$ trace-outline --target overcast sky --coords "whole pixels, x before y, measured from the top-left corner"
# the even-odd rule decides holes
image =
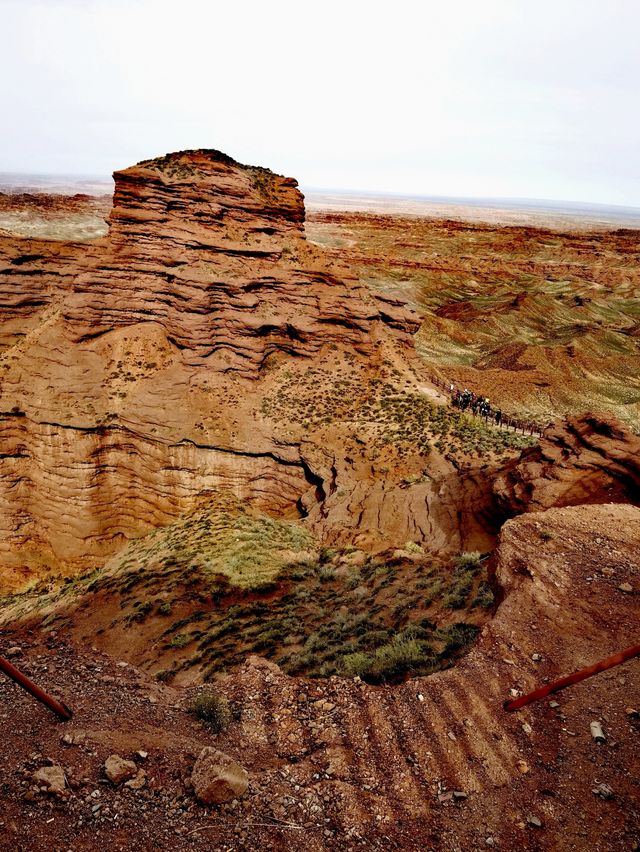
[[[297,178],[303,186],[449,196],[539,198],[640,206],[640,0],[389,0],[385,2],[350,0],[254,0],[0,0],[0,171],[106,174],[145,158],[184,148],[217,147],[243,162],[267,166]]]

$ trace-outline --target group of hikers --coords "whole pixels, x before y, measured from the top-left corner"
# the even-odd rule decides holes
[[[543,429],[537,424],[531,421],[523,421],[507,415],[499,408],[492,407],[489,398],[481,396],[465,387],[462,391],[452,383],[444,381],[437,377],[432,377],[433,382],[449,394],[452,405],[462,411],[484,418],[487,423],[491,422],[500,428],[514,429],[525,434],[543,434]]]
[[[503,414],[501,409],[494,409],[490,404],[490,399],[479,396],[466,388],[461,391],[452,384],[450,384],[451,403],[462,411],[471,411],[474,415],[482,417],[488,422],[490,420],[494,421],[496,425],[501,426],[503,418]]]

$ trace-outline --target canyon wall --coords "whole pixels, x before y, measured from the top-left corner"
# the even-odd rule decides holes
[[[276,514],[301,515],[324,491],[299,446],[278,420],[260,417],[260,402],[273,373],[290,359],[364,359],[375,373],[385,340],[404,346],[419,324],[399,300],[375,300],[345,267],[330,261],[304,237],[304,202],[295,180],[243,165],[216,151],[201,150],[168,155],[116,173],[114,201],[107,237],[85,243],[0,236],[0,550],[5,588],[48,570],[68,572],[92,566],[136,536],[193,508],[201,497],[223,488]]]

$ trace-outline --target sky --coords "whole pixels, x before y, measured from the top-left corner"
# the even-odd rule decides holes
[[[639,0],[368,0],[268,0],[0,0],[0,171],[104,175],[150,157],[185,148],[217,148],[242,161],[296,177],[304,187],[433,196],[553,199],[640,207],[640,8]]]

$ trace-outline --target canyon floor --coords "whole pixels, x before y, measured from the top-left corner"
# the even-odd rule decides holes
[[[637,643],[640,540],[640,239],[636,230],[564,217],[536,227],[524,212],[508,225],[498,211],[437,217],[408,204],[398,210],[315,201],[306,212],[295,182],[207,150],[168,155],[116,173],[114,199],[87,183],[87,194],[42,193],[20,184],[0,199],[0,652],[74,709],[73,720],[61,724],[8,681],[0,680],[0,713],[7,729],[0,760],[0,848],[44,850],[141,849],[460,849],[635,850],[640,842],[639,778],[640,684],[637,659],[512,714],[502,702]],[[205,806],[194,792],[194,765],[207,745],[228,754],[248,771],[249,790],[224,804]],[[451,407],[448,384],[470,388],[531,429],[503,429]],[[193,714],[193,700],[212,690],[229,703],[227,725],[217,734]],[[115,752],[143,769],[137,789],[108,780],[104,761]],[[58,767],[64,780],[57,793],[37,778],[42,767]],[[604,743],[591,738],[594,719],[605,729]]]

